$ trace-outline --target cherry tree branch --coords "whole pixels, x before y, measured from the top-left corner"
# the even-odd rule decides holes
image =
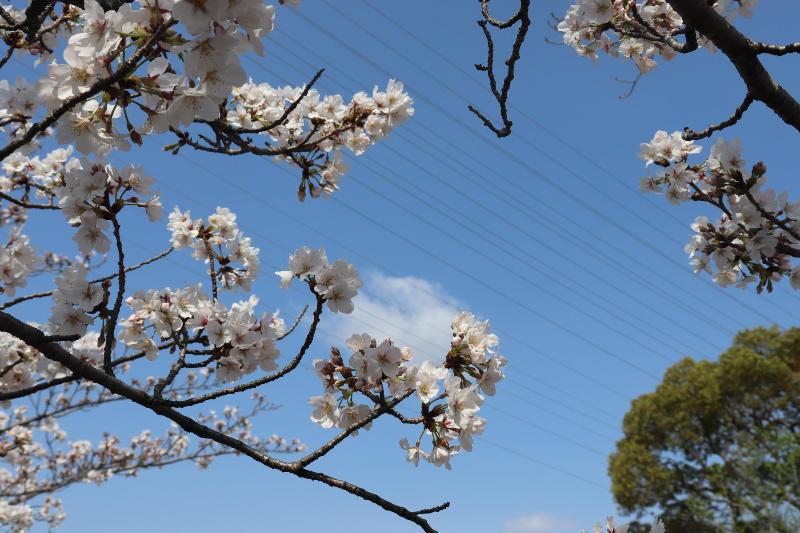
[[[57,343],[47,342],[47,337],[42,331],[19,320],[7,313],[0,311],[0,330],[15,337],[41,352],[45,357],[66,367],[76,375],[101,385],[114,394],[124,397],[174,422],[182,429],[199,437],[209,439],[233,449],[269,468],[307,479],[318,481],[332,487],[338,488],[375,504],[382,508],[414,523],[427,533],[438,533],[419,514],[385,499],[375,493],[349,482],[335,478],[326,474],[306,469],[297,463],[290,463],[276,459],[236,438],[207,426],[165,405],[143,391],[135,388],[72,355]],[[318,302],[318,309],[322,309]]]
[[[688,141],[693,140],[697,140],[709,137],[714,133],[729,127],[737,123],[748,109],[753,101],[753,96],[748,92],[741,103],[730,117],[717,124],[714,124],[699,132],[696,132],[687,127],[684,128],[683,138]]]
[[[493,122],[475,107],[469,104],[468,109],[480,119],[484,125],[500,138],[508,136],[511,132],[512,122],[508,117],[507,105],[510,88],[515,75],[515,66],[520,57],[520,52],[531,22],[529,15],[530,0],[520,0],[520,6],[516,14],[505,21],[498,20],[489,15],[488,0],[480,0],[481,4],[483,19],[477,22],[483,33],[487,44],[487,60],[485,64],[476,64],[475,68],[479,71],[486,73],[491,91],[498,104],[502,123],[502,127],[495,126]],[[519,27],[509,56],[505,61],[506,71],[500,90],[498,86],[494,66],[494,42],[489,27],[490,25],[499,29],[507,29],[519,22]]]
[[[109,315],[106,319],[105,344],[103,352],[103,368],[106,373],[113,375],[112,359],[112,353],[115,346],[115,331],[123,300],[126,284],[126,272],[124,260],[124,252],[121,234],[121,228],[116,213],[112,213],[111,220],[113,227],[113,233],[116,245],[118,270],[117,274],[118,282],[117,290],[114,305]]]
[[[31,209],[60,210],[60,206],[53,204],[32,204],[18,199],[6,193],[0,192],[0,198],[5,200],[20,207]]]
[[[53,291],[47,291],[21,296],[13,299],[0,305],[0,310],[4,310],[20,303],[34,299],[50,296],[55,292]],[[173,251],[172,246],[159,254],[132,266],[125,267],[125,273],[137,270],[167,256]],[[119,276],[118,272],[88,282],[91,284],[101,283],[107,280],[111,280]]]
[[[776,82],[758,58],[759,48],[740,32],[724,17],[718,13],[706,2],[695,0],[667,0],[688,26],[696,29],[699,33],[707,38],[721,51],[726,55],[738,72],[753,99],[764,103],[787,124],[800,131],[800,103],[787,91]]]
[[[32,125],[23,135],[0,149],[0,162],[18,149],[32,141],[38,135],[54,124],[65,114],[75,107],[117,83],[136,70],[139,66],[139,62],[149,54],[157,44],[168,28],[177,22],[173,20],[159,25],[143,45],[111,75],[97,81],[86,91],[67,99],[57,108],[52,111],[41,121]]]
[[[352,424],[341,432],[335,437],[319,448],[300,459],[295,462],[302,467],[305,467],[324,456],[341,442],[356,431],[364,427],[396,406],[415,392],[415,389],[410,389],[401,395],[382,405],[377,405],[364,419]]]
[[[70,383],[82,379],[80,376],[71,375],[35,384],[29,387],[12,391],[4,392],[0,392],[0,401],[7,401],[24,397],[30,396],[36,393],[64,384]],[[114,367],[140,359],[146,355],[146,351],[142,351],[112,360],[112,367]],[[161,350],[170,348],[176,344],[174,340],[159,345],[157,349]],[[198,341],[195,338],[193,342]]]

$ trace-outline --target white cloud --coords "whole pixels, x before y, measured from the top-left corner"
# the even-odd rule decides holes
[[[417,362],[427,359],[442,360],[450,345],[450,323],[455,313],[464,307],[437,284],[417,277],[393,277],[369,272],[364,278],[364,284],[354,302],[355,310],[351,315],[338,315],[331,324],[337,345],[343,346],[343,341],[355,333],[368,333],[380,341],[391,337],[398,345],[411,347]]]
[[[543,513],[535,513],[535,514],[519,517],[506,523],[506,531],[510,533],[560,533],[570,531],[574,531],[576,526],[573,522],[554,516]]]

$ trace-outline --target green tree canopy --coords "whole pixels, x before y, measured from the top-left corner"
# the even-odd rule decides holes
[[[668,531],[693,532],[798,532],[800,526],[800,329],[757,328],[740,332],[729,349],[716,361],[683,359],[668,370],[657,389],[634,400],[623,422],[624,436],[611,456],[609,470],[615,499],[625,514],[661,514]]]

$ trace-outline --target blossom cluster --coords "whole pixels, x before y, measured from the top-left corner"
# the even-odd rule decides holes
[[[403,83],[390,79],[385,91],[374,88],[371,97],[363,92],[356,93],[347,104],[340,95],[321,96],[313,87],[303,97],[304,87],[289,87],[275,88],[266,83],[256,84],[250,82],[234,89],[231,96],[226,120],[235,127],[264,134],[270,138],[275,148],[289,148],[301,144],[311,144],[316,148],[307,154],[293,154],[278,157],[301,167],[305,171],[299,190],[300,199],[304,198],[306,189],[312,197],[328,196],[338,189],[339,177],[348,171],[341,154],[341,148],[345,147],[359,156],[371,145],[388,135],[392,129],[406,121],[414,112],[413,101],[404,90]]]
[[[0,392],[11,392],[24,389],[33,385],[37,379],[43,378],[49,380],[61,378],[69,374],[68,370],[61,365],[46,358],[38,351],[16,338],[6,333],[0,333],[0,381]],[[102,360],[102,353],[98,346],[99,333],[95,332],[89,332],[74,342],[62,342],[63,346],[80,359],[98,367]]]
[[[47,524],[50,529],[54,529],[60,525],[66,517],[66,513],[63,512],[61,500],[56,499],[48,495],[37,509],[30,505],[26,504],[12,504],[5,500],[0,500],[0,523],[9,527],[12,533],[24,533],[30,530],[36,522],[42,522]]]
[[[227,208],[217,207],[215,213],[209,216],[205,222],[200,219],[192,219],[190,211],[183,212],[176,207],[169,217],[168,228],[171,233],[170,241],[174,249],[192,248],[194,258],[205,262],[215,269],[213,273],[215,282],[219,283],[222,289],[231,290],[242,289],[249,290],[260,269],[259,249],[251,245],[251,239],[241,232],[236,222],[236,215]]]
[[[800,288],[800,267],[793,268],[791,258],[800,255],[800,202],[790,202],[786,192],[778,193],[773,189],[766,187],[766,167],[761,161],[749,169],[742,157],[740,144],[719,139],[712,148],[709,157],[701,163],[692,165],[688,161],[689,154],[700,153],[701,147],[683,139],[679,131],[670,135],[660,130],[650,143],[643,143],[640,156],[648,166],[653,163],[662,168],[655,175],[641,178],[640,187],[643,191],[663,193],[671,203],[676,204],[689,200],[709,203],[721,211],[720,219],[714,224],[702,215],[691,225],[694,233],[685,249],[696,272],[713,272],[713,279],[722,286],[735,286],[743,288],[754,282],[759,293],[764,287],[771,291],[773,283],[789,276],[793,288]]]
[[[353,335],[346,343],[351,353],[346,362],[338,349],[333,348],[327,360],[318,359],[314,361],[315,370],[323,385],[324,393],[308,400],[314,408],[310,419],[324,428],[338,427],[344,429],[368,417],[373,412],[368,405],[356,403],[358,393],[378,404],[378,408],[413,391],[421,403],[421,417],[416,421],[424,426],[423,433],[412,446],[405,437],[399,443],[406,452],[408,461],[418,465],[421,458],[435,465],[450,468],[450,459],[462,450],[471,451],[473,447],[473,436],[483,433],[486,421],[477,415],[485,395],[494,395],[496,383],[505,377],[501,370],[506,359],[496,354],[497,336],[489,332],[488,321],[477,321],[472,313],[462,312],[455,317],[451,325],[453,336],[450,349],[443,363],[437,364],[425,359],[419,366],[410,364],[413,355],[408,348],[397,347],[389,338],[379,343],[368,334]],[[432,445],[429,452],[421,448],[423,435],[429,435]]]
[[[66,268],[55,281],[57,287],[53,294],[53,303],[49,325],[53,334],[64,335],[83,335],[89,325],[93,323],[96,314],[107,300],[107,294],[103,285],[96,283],[90,283],[87,279],[87,268],[79,263]]]
[[[308,247],[301,247],[291,254],[289,260],[288,270],[276,272],[283,288],[288,287],[292,280],[296,278],[309,283],[316,294],[323,298],[332,312],[351,313],[355,307],[352,300],[357,294],[362,283],[354,266],[340,259],[331,264],[328,260],[324,248],[314,250]]]
[[[75,166],[72,146],[52,150],[43,157],[27,154],[21,151],[16,151],[2,161],[3,174],[0,178],[0,191],[9,195],[17,195],[21,201],[26,202],[31,200],[30,195],[32,191],[36,200],[53,200],[55,196],[54,189],[63,185],[69,162],[70,166]]]
[[[657,57],[668,61],[676,55],[676,50],[666,42],[663,36],[672,37],[681,33],[683,25],[682,19],[666,0],[646,0],[638,2],[627,0],[577,0],[567,11],[563,19],[557,24],[557,30],[563,34],[563,42],[574,49],[580,55],[597,60],[600,51],[614,57],[621,57],[632,60],[641,74],[647,73],[657,66]],[[744,17],[749,17],[758,0],[714,0],[713,9],[731,19],[738,14]],[[702,37],[697,40],[699,46],[714,50],[712,43]]]
[[[122,330],[118,338],[129,347],[144,351],[148,359],[155,360],[159,352],[159,343],[173,339],[202,338],[212,349],[200,351],[197,355],[212,356],[217,365],[217,379],[222,382],[233,381],[260,368],[268,372],[277,368],[276,361],[280,354],[275,342],[285,331],[284,321],[275,313],[263,312],[260,317],[256,315],[255,308],[258,303],[257,297],[251,296],[248,300],[235,303],[228,307],[210,298],[198,286],[177,290],[168,289],[139,291],[125,301],[134,313],[121,322]]]
[[[109,251],[111,241],[106,233],[109,226],[108,220],[115,216],[124,206],[131,205],[144,208],[150,221],[161,219],[163,208],[158,195],[151,193],[152,177],[144,175],[141,168],[131,165],[120,168],[98,162],[92,162],[86,159],[70,158],[65,164],[63,182],[53,188],[63,215],[71,225],[78,226],[78,230],[73,237],[80,251],[86,255],[92,252],[105,253]]]
[[[15,227],[9,232],[7,242],[0,249],[0,292],[8,296],[14,297],[17,289],[27,285],[27,279],[34,271],[40,260],[31,244],[28,236],[21,233],[20,227]]]
[[[47,75],[38,82],[38,96],[48,109],[54,109],[73,97],[87,91],[98,81],[109,75],[112,64],[121,69],[136,51],[144,52],[139,62],[131,65],[132,73],[123,91],[107,91],[71,110],[58,122],[57,139],[63,143],[75,141],[80,151],[104,154],[113,148],[126,149],[130,147],[129,139],[139,145],[143,133],[167,131],[169,127],[185,126],[197,118],[211,120],[219,118],[219,107],[234,86],[246,82],[246,76],[238,58],[251,47],[263,54],[262,37],[274,28],[274,7],[266,5],[260,0],[211,0],[201,3],[188,0],[146,0],[135,6],[126,2],[117,10],[105,11],[95,0],[87,0],[80,14],[80,28],[70,36],[63,52],[64,63],[50,63]],[[119,118],[124,120],[127,132],[116,131],[114,124]],[[134,114],[144,121],[136,127]],[[153,34],[158,31],[161,37],[152,43]],[[139,113],[128,112],[129,107]]]
[[[217,144],[200,135],[208,150],[235,154],[252,153],[276,156],[302,169],[301,197],[328,195],[337,188],[339,177],[347,170],[340,151],[345,146],[358,155],[413,114],[413,102],[399,81],[390,80],[385,90],[374,89],[371,96],[359,91],[348,104],[339,94],[322,97],[316,90],[303,87],[276,88],[249,80],[239,58],[251,49],[263,56],[262,38],[274,28],[275,7],[258,0],[144,0],[138,4],[125,3],[117,10],[106,11],[94,0],[87,0],[82,8],[68,6],[70,32],[63,49],[63,63],[51,61],[46,74],[33,84],[21,79],[14,84],[0,83],[0,119],[13,139],[28,130],[42,105],[45,111],[57,110],[78,96],[93,90],[96,94],[73,106],[56,122],[56,140],[63,144],[73,143],[80,153],[104,156],[114,149],[127,150],[133,144],[142,144],[144,135],[175,132],[179,142],[166,147],[176,151],[192,138],[183,130],[195,123],[207,123],[219,137]],[[119,72],[121,79],[99,91],[98,84]],[[265,148],[255,146],[252,133],[268,140]],[[37,147],[34,141],[25,150]]]

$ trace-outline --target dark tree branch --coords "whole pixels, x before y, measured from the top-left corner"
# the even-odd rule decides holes
[[[429,523],[418,514],[406,508],[393,503],[372,492],[351,483],[322,473],[309,470],[296,463],[290,463],[276,459],[236,438],[207,426],[161,403],[145,392],[133,387],[72,355],[57,343],[47,342],[47,336],[40,330],[23,322],[4,312],[0,312],[0,331],[10,334],[42,352],[45,357],[66,367],[76,375],[102,386],[112,393],[132,401],[174,422],[185,431],[201,438],[209,439],[228,447],[252,459],[269,468],[294,475],[306,479],[314,480],[345,491],[375,504],[382,508],[410,521],[427,533],[436,533]]]
[[[35,384],[27,388],[6,392],[0,392],[0,401],[7,401],[29,396],[42,391],[64,384],[74,382],[83,378],[75,375],[71,375]],[[113,360],[112,367],[114,367],[140,359],[146,355],[146,352],[141,351],[136,353]],[[157,349],[161,350],[170,348],[176,344],[174,340],[159,345]],[[197,342],[198,338],[194,338],[191,342]]]
[[[60,210],[60,208],[58,205],[50,204],[31,204],[27,202],[22,201],[6,193],[0,192],[0,198],[1,198],[11,203],[24,208],[33,209]]]
[[[417,515],[436,513],[446,509],[450,506],[450,502],[446,502],[434,507],[418,510],[413,513]]]
[[[759,42],[752,42],[751,45],[754,50],[758,54],[766,54],[780,56],[786,55],[792,53],[800,53],[800,42],[797,42],[784,45],[778,45]]]
[[[111,220],[113,227],[113,233],[116,245],[118,270],[117,273],[117,290],[114,305],[106,319],[106,329],[104,337],[105,343],[103,354],[103,369],[108,375],[113,375],[112,358],[113,349],[115,348],[115,330],[122,305],[126,286],[126,271],[123,244],[121,236],[121,228],[116,213],[111,214]]]
[[[510,88],[515,75],[515,66],[520,57],[520,52],[531,22],[529,16],[530,0],[520,0],[520,7],[516,14],[505,21],[494,19],[490,14],[488,8],[488,0],[480,0],[483,17],[478,23],[482,30],[487,43],[487,59],[486,64],[476,64],[475,69],[486,73],[492,93],[499,106],[500,117],[502,122],[502,127],[495,126],[493,122],[475,107],[469,104],[468,109],[480,119],[484,125],[500,138],[508,136],[511,132],[512,122],[508,117],[507,105]],[[519,27],[513,44],[511,53],[504,63],[506,67],[506,73],[500,89],[498,87],[494,66],[494,42],[489,27],[490,25],[499,29],[506,29],[511,27],[519,22]]]
[[[800,131],[800,103],[774,80],[758,58],[758,51],[752,42],[712,8],[708,3],[696,0],[667,0],[688,26],[696,29],[699,33],[707,38],[721,51],[725,54],[737,70],[753,99],[764,103],[789,125]]]

